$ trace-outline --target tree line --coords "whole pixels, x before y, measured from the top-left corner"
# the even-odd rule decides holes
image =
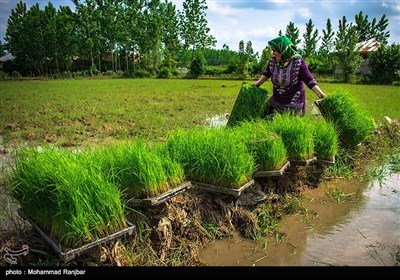
[[[184,0],[182,11],[177,10],[175,5],[167,0],[89,0],[71,0],[75,7],[73,12],[69,6],[60,6],[57,10],[50,1],[42,10],[37,3],[28,9],[24,1],[19,1],[8,18],[4,44],[0,44],[0,52],[12,54],[15,58],[10,62],[3,64],[3,70],[10,73],[16,71],[24,76],[44,76],[67,72],[84,71],[91,75],[101,72],[121,72],[133,76],[157,75],[161,77],[169,77],[177,72],[178,67],[188,67],[190,76],[229,74],[242,78],[259,74],[266,65],[272,54],[269,49],[264,49],[261,54],[254,53],[251,41],[246,42],[240,40],[237,52],[224,45],[221,50],[215,49],[216,39],[210,34],[206,15],[207,7],[206,0]],[[344,16],[339,21],[338,30],[334,33],[331,21],[327,18],[326,27],[320,36],[311,19],[306,24],[306,31],[300,38],[299,29],[290,21],[284,33],[280,30],[278,35],[286,34],[295,44],[313,72],[320,74],[333,74],[336,68],[341,69],[343,81],[349,81],[357,71],[361,59],[356,50],[357,43],[373,38],[377,39],[381,44],[382,49],[380,53],[395,59],[400,58],[400,45],[387,46],[389,35],[388,20],[384,14],[379,21],[375,17],[371,21],[360,11],[355,17],[355,23],[348,23]],[[399,66],[394,60],[393,66],[398,68],[391,74],[392,80],[400,79]],[[379,69],[383,59],[372,59],[379,65],[374,68]]]

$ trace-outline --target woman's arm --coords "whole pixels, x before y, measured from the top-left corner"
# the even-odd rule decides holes
[[[325,97],[326,95],[320,88],[318,85],[314,85],[316,86],[312,87],[312,90],[320,99]]]
[[[262,74],[259,79],[255,82],[254,81],[254,85],[258,87],[262,85],[268,78],[263,74]]]

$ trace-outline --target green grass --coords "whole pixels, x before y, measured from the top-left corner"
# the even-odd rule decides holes
[[[187,128],[197,126],[209,126],[206,118],[231,112],[243,81],[231,80],[132,79],[86,79],[72,80],[0,81],[0,133],[3,137],[5,145],[26,143],[30,146],[36,146],[45,143],[53,143],[58,146],[96,145],[116,140],[140,137],[152,141],[164,141],[168,131],[178,128]],[[392,118],[400,117],[398,106],[400,99],[399,87],[393,86],[378,86],[320,83],[320,87],[328,94],[338,89],[346,90],[359,100],[361,106],[378,124],[386,115]],[[317,96],[307,89],[307,114],[311,113],[310,106]],[[268,82],[261,87],[272,93],[272,84]]]

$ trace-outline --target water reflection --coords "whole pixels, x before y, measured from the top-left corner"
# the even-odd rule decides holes
[[[208,125],[211,127],[225,127],[228,121],[229,117],[229,113],[224,113],[226,114],[215,115],[211,117],[206,118],[206,122],[210,124]]]
[[[201,252],[201,260],[210,265],[228,265],[287,266],[308,265],[392,266],[396,264],[393,255],[400,245],[400,174],[388,174],[383,182],[360,182],[356,180],[342,180],[334,182],[335,186],[348,193],[354,193],[349,200],[341,204],[333,202],[327,194],[328,185],[323,185],[318,188],[304,192],[305,200],[304,205],[309,209],[307,215],[298,215],[285,217],[281,226],[281,232],[285,235],[279,244],[273,238],[268,238],[257,244],[244,239],[239,234],[235,234],[234,238],[216,241]]]

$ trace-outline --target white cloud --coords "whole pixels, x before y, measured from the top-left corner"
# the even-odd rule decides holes
[[[218,14],[222,16],[237,16],[239,13],[240,15],[240,10],[229,6],[221,5],[219,3],[215,2],[210,2],[208,3],[207,4],[208,8],[207,13],[213,13]]]
[[[311,11],[309,10],[311,9],[305,8],[301,8],[298,10],[301,16],[302,17],[306,19],[309,19],[312,15]]]

